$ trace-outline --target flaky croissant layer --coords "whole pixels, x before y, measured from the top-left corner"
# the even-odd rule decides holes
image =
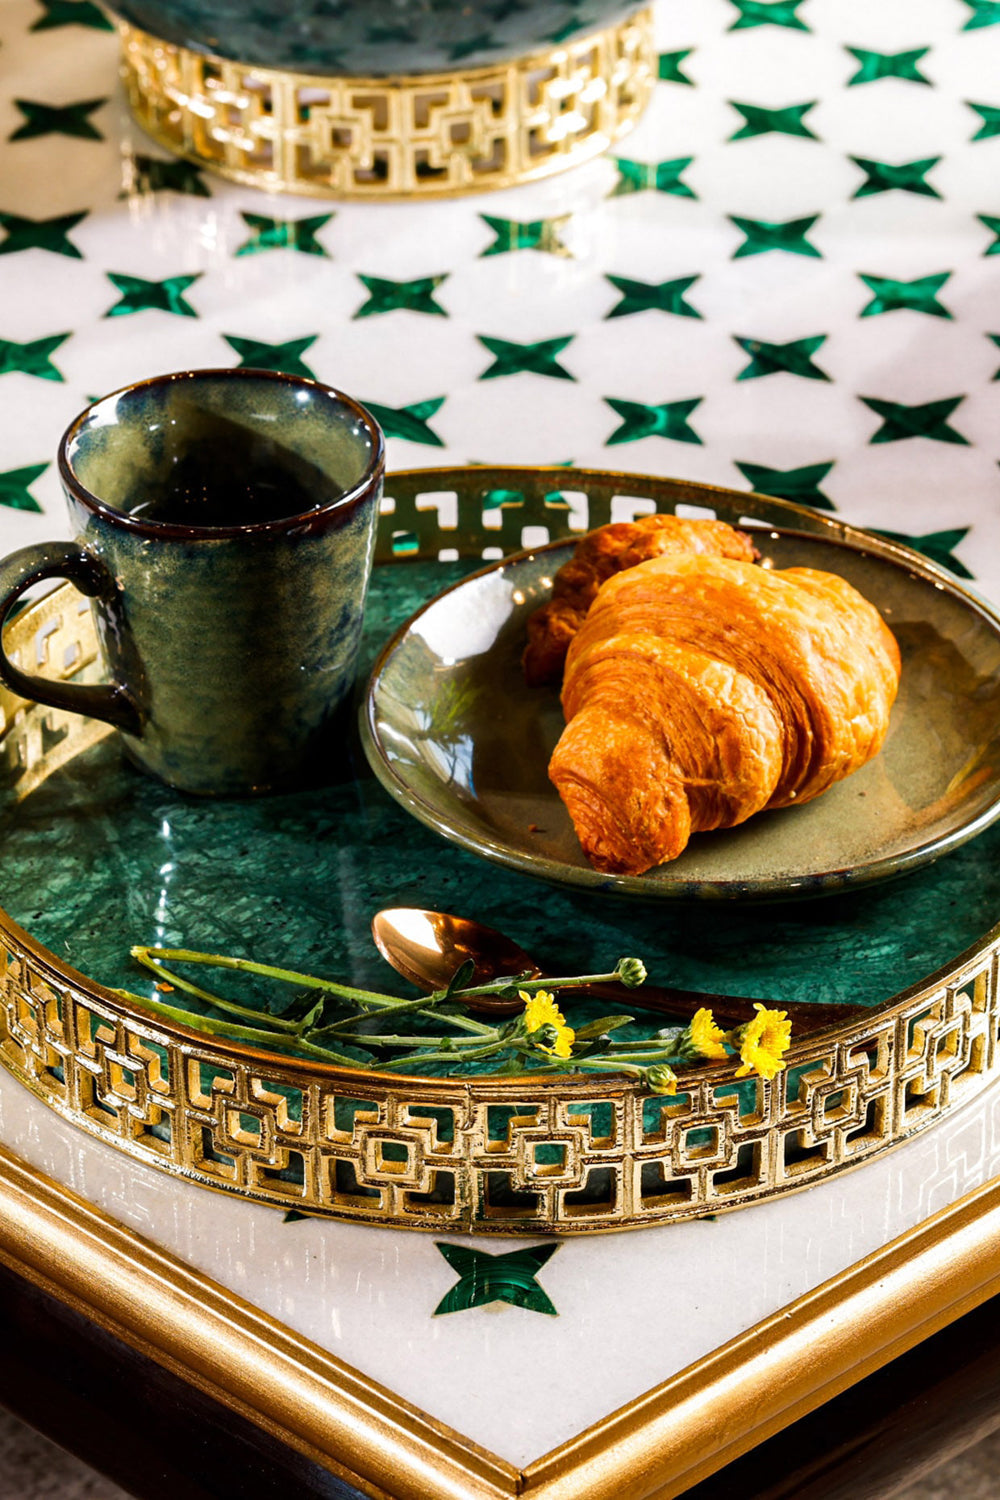
[[[604,872],[638,874],[678,856],[695,832],[734,826],[761,810],[806,802],[869,761],[884,743],[900,673],[899,647],[876,609],[842,578],[809,568],[772,570],[722,556],[658,556],[604,582],[568,651],[562,698],[567,724],[550,761],[549,773],[571,815],[589,862]]]

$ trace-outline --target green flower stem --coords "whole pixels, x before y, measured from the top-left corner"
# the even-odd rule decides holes
[[[216,1020],[122,989],[113,989],[111,993],[167,1020],[178,1022],[188,1027],[231,1039],[261,1042],[272,1047],[276,1041],[285,1039],[272,1030],[242,1026]],[[315,1046],[301,1039],[293,1039],[297,1048],[308,1055],[356,1069],[360,1066],[358,1060],[325,1048]]]
[[[481,1037],[496,1035],[496,1028],[463,1016],[449,1015],[441,1018],[436,1007],[446,999],[455,999],[447,996],[447,991],[437,991],[432,996],[406,1001],[401,1001],[392,1009],[394,1017],[402,1013],[412,1012],[444,1019],[450,1024]],[[360,1017],[352,1016],[319,1028],[311,1034],[321,1036],[341,1033],[357,1027]]]
[[[563,977],[547,977],[531,980],[525,980],[506,978],[461,990],[455,998],[508,993],[512,989],[533,995],[539,991],[549,991],[584,987],[596,984],[604,984],[618,981],[620,976],[617,971],[609,973],[581,976]]]
[[[444,1050],[461,1050],[464,1056],[478,1055],[467,1050],[479,1048],[483,1045],[483,1037],[446,1037],[419,1035],[390,1035],[357,1032],[342,1035],[342,1039],[350,1043],[369,1048],[404,1047],[421,1047],[429,1044]],[[508,1046],[509,1042],[505,1040],[501,1042],[496,1032],[487,1045],[490,1051],[499,1046]],[[449,1047],[444,1049],[443,1045],[447,1040]],[[321,1033],[309,1033],[316,1036]]]
[[[505,1041],[476,1049],[464,1050],[458,1053],[451,1049],[416,1054],[370,1065],[369,1071],[394,1071],[404,1073],[414,1065],[442,1061],[477,1061],[509,1049],[509,1043]]]
[[[148,957],[144,949],[132,949],[132,956],[146,968],[159,975],[173,986],[226,1012],[259,1022],[265,1017],[269,1026],[279,1033],[297,1034],[301,1028],[298,1023],[286,1020],[269,1012],[264,1013],[242,1005],[192,983],[160,963]]]

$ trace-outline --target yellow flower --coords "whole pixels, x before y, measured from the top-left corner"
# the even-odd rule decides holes
[[[725,1033],[715,1022],[711,1010],[707,1008],[702,1008],[695,1012],[689,1027],[691,1048],[698,1056],[710,1059],[726,1058],[727,1054],[723,1041]]]
[[[769,1080],[785,1067],[782,1056],[790,1044],[791,1023],[784,1012],[770,1009],[759,1003],[755,1003],[756,1017],[738,1032],[738,1045],[743,1066],[737,1072],[737,1077],[747,1076],[754,1071]]]
[[[524,1019],[525,1030],[530,1035],[546,1028],[549,1034],[546,1041],[539,1040],[535,1043],[541,1050],[552,1056],[567,1059],[571,1056],[575,1032],[566,1022],[551,993],[541,990],[532,995],[525,991],[519,991],[519,996],[525,1004]]]

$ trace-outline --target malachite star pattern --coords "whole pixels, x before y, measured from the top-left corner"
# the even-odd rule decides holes
[[[833,461],[824,462],[783,470],[759,464],[737,461],[737,466],[755,492],[772,496],[820,509],[831,511],[836,509],[835,505],[819,487],[834,467]]]
[[[202,178],[202,168],[181,160],[165,160],[136,153],[129,161],[129,186],[120,196],[125,197],[132,193],[142,194],[169,191],[200,197],[211,197],[211,190]]]
[[[82,259],[82,253],[68,238],[69,232],[87,217],[87,211],[43,219],[35,219],[0,211],[0,225],[6,232],[6,237],[0,244],[0,255],[17,253],[21,251],[38,248],[76,259]]]
[[[660,81],[676,83],[683,85],[693,86],[693,80],[682,71],[682,65],[695,49],[685,48],[677,51],[660,53],[658,57],[657,77]]]
[[[982,124],[971,138],[974,141],[984,140],[1000,135],[1000,106],[973,103],[969,100],[969,107],[981,116]]]
[[[621,300],[606,314],[607,318],[615,318],[652,310],[656,310],[679,316],[700,319],[703,315],[685,299],[684,293],[699,280],[698,274],[659,283],[648,283],[608,274],[607,279],[621,294]]]
[[[782,372],[808,379],[829,381],[830,377],[814,363],[811,357],[825,342],[827,335],[816,335],[781,344],[734,336],[735,341],[751,358],[750,363],[735,377],[741,381]]]
[[[110,31],[114,29],[110,19],[90,0],[40,0],[44,13],[31,25],[30,30],[35,32],[76,25],[102,30]]]
[[[876,398],[860,397],[864,404],[883,419],[883,424],[869,440],[871,444],[887,443],[915,437],[923,437],[945,443],[967,445],[969,440],[948,424],[948,419],[966,397],[960,396],[917,405],[907,405]]]
[[[766,108],[761,106],[730,101],[732,107],[744,117],[744,124],[728,139],[735,141],[752,138],[771,133],[777,133],[815,140],[819,139],[805,122],[804,116],[816,106],[816,100],[803,104],[786,106],[782,108]]]
[[[701,444],[702,440],[686,420],[702,401],[701,397],[658,404],[650,404],[605,397],[605,401],[622,419],[621,425],[613,431],[607,440],[607,447],[655,436],[672,439],[684,443]]]
[[[488,1253],[463,1245],[435,1242],[444,1258],[460,1278],[435,1308],[434,1316],[468,1310],[502,1301],[516,1307],[549,1315],[557,1315],[557,1309],[536,1279],[541,1269],[560,1246],[553,1243],[497,1254]]]
[[[734,252],[733,259],[737,259],[776,250],[820,259],[821,253],[806,237],[821,216],[814,215],[809,217],[782,222],[769,222],[734,216],[730,216],[731,221],[745,236],[744,242]]]
[[[805,0],[730,0],[740,14],[728,29],[732,31],[770,25],[803,31],[810,29],[797,13]]]
[[[873,294],[872,300],[861,309],[860,316],[867,317],[903,309],[910,310],[951,320],[953,315],[937,298],[937,294],[950,278],[952,272],[943,272],[909,281],[902,281],[859,273],[860,278]]]
[[[52,362],[51,355],[72,335],[69,331],[23,343],[0,338],[0,376],[10,373],[22,373],[50,381],[63,382],[65,377]]]
[[[877,534],[910,547],[962,578],[970,578],[974,576],[961,560],[953,555],[955,549],[969,532],[970,527],[960,527],[919,535],[914,535],[877,528]]]
[[[355,319],[378,315],[398,310],[405,310],[428,315],[447,316],[447,311],[434,298],[435,291],[447,278],[447,273],[405,281],[398,281],[359,274],[359,279],[368,291],[368,298],[353,315]]]
[[[334,218],[333,212],[291,220],[279,219],[244,211],[241,216],[250,232],[250,237],[234,251],[237,257],[275,249],[289,249],[312,255],[329,258],[329,253],[316,238],[316,233]]]
[[[983,215],[977,215],[980,222],[996,236],[994,242],[989,245],[983,253],[988,256],[1000,253],[1000,216]]]
[[[574,381],[574,376],[558,362],[557,356],[572,342],[573,335],[525,344],[517,343],[477,334],[479,341],[494,357],[493,363],[479,375],[479,379],[483,380],[523,373],[539,375]]]
[[[24,123],[14,130],[9,137],[10,142],[20,141],[54,134],[63,136],[99,141],[105,139],[88,117],[108,101],[106,97],[91,100],[62,106],[55,106],[36,101],[17,98],[14,102],[24,118]]]
[[[157,310],[181,316],[198,317],[197,311],[184,298],[183,294],[203,273],[176,276],[160,281],[152,281],[137,277],[108,271],[108,278],[121,295],[119,300],[106,310],[105,317],[115,317],[151,310]]]
[[[1000,334],[992,333],[988,336],[994,344],[1000,346]],[[1000,380],[1000,370],[999,368],[993,377],[994,381]]]
[[[654,191],[692,199],[698,195],[681,179],[683,173],[691,164],[693,157],[682,157],[654,163],[617,158],[616,163],[619,174],[619,179],[610,196],[614,197],[642,191]]]
[[[964,0],[965,4],[969,6],[971,13],[962,29],[968,31],[1000,24],[1000,0]]]
[[[572,254],[561,238],[561,232],[570,221],[571,215],[567,214],[547,219],[524,222],[483,214],[482,218],[494,233],[495,239],[482,253],[483,257],[521,250],[536,250],[560,256],[568,257]]]
[[[49,467],[47,461],[37,464],[0,472],[0,506],[24,511],[41,512],[42,507],[29,492],[31,484]]]
[[[318,333],[274,344],[233,335],[223,334],[226,341],[240,357],[238,368],[266,369],[294,376],[316,378],[314,371],[303,361],[302,356],[318,339]]]
[[[911,50],[888,54],[852,46],[848,46],[846,50],[855,57],[860,65],[857,71],[847,81],[849,86],[872,82],[886,78],[895,78],[932,86],[932,80],[920,72],[918,65],[931,49],[925,46]]]
[[[445,446],[443,441],[428,423],[444,404],[446,397],[442,396],[396,408],[366,399],[363,404],[383,429],[386,436],[437,447]]]
[[[852,196],[859,198],[890,191],[901,191],[939,199],[942,195],[930,184],[924,180],[926,175],[942,159],[938,157],[926,158],[906,163],[894,165],[859,157],[851,156],[851,160],[866,174],[865,179]]]

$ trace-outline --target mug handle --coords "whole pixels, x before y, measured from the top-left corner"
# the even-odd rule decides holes
[[[22,548],[0,561],[0,628],[5,622],[12,607],[27,588],[43,579],[55,577],[70,580],[84,596],[110,601],[117,594],[114,578],[103,563],[79,544],[63,542],[43,542]],[[137,705],[125,684],[91,685],[69,683],[25,674],[9,660],[4,649],[0,632],[0,681],[19,696],[35,702],[106,721],[131,735],[141,735],[142,719]]]

